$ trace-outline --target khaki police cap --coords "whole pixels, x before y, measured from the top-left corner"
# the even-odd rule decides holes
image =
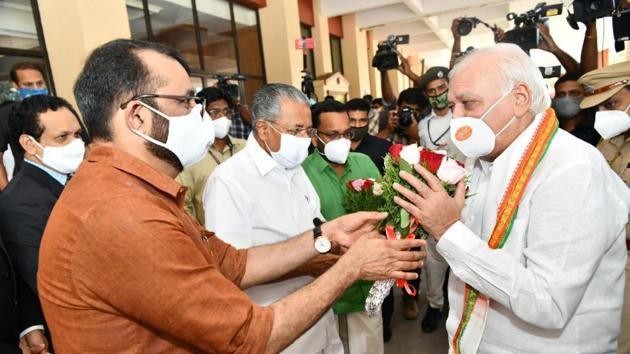
[[[630,86],[630,60],[624,62],[615,64],[591,71],[583,75],[578,81],[585,88],[585,97],[579,107],[583,109],[599,105],[604,102],[614,95],[626,86]]]

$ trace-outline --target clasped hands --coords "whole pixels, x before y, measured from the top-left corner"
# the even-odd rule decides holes
[[[456,222],[460,219],[466,195],[466,186],[463,179],[458,183],[454,197],[449,196],[439,179],[421,165],[415,165],[414,168],[426,183],[409,173],[405,172],[400,173],[401,178],[405,180],[416,191],[413,191],[399,184],[394,184],[393,188],[405,198],[395,197],[394,201],[400,206],[408,211],[431,236],[438,241],[447,230]]]

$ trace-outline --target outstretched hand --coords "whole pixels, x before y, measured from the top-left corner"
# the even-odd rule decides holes
[[[412,280],[416,279],[418,275],[415,270],[423,266],[423,261],[426,256],[426,252],[416,251],[410,251],[411,248],[416,249],[426,245],[426,241],[419,239],[388,240],[375,231],[360,238],[341,259],[357,270],[358,279],[367,280],[382,280],[394,278],[399,279]]]
[[[387,213],[371,212],[359,212],[351,214],[345,215],[326,223],[322,225],[322,230],[323,234],[330,238],[334,246],[339,246],[343,249],[347,249],[358,239],[362,236],[374,231],[379,223],[387,217]]]
[[[394,184],[394,189],[402,195],[405,199],[398,197],[393,198],[395,202],[414,216],[426,231],[438,241],[451,225],[452,225],[460,219],[465,200],[466,190],[465,184],[463,180],[458,183],[454,198],[449,196],[442,183],[436,176],[420,165],[415,165],[414,168],[426,183],[409,173],[405,172],[400,173],[401,178],[407,182],[416,192],[406,188],[399,184]]]

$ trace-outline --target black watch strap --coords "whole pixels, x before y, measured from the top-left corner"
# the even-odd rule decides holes
[[[320,219],[318,218],[314,218],[313,221],[313,223],[315,226],[313,230],[314,238],[316,238],[322,236],[321,225],[325,223]]]

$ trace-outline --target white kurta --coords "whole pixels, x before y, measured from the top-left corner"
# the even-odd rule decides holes
[[[506,244],[502,249],[493,250],[488,247],[487,241],[495,225],[498,206],[512,174],[542,117],[540,116],[492,163],[469,159],[467,166],[472,169],[470,192],[476,194],[467,200],[462,216],[462,222],[457,222],[442,237],[435,249],[450,265],[452,274],[449,281],[450,310],[447,324],[450,346],[461,317],[465,282],[491,299],[484,332],[479,342],[478,353],[616,353],[624,288],[624,270],[626,261],[625,228],[630,208],[630,190],[610,168],[598,150],[562,130],[558,131],[541,163],[535,171],[520,203],[517,216]]]
[[[300,233],[313,228],[313,219],[317,217],[322,219],[319,198],[303,169],[286,170],[275,162],[259,145],[251,134],[244,149],[225,162],[218,166],[208,180],[204,194],[204,204],[206,228],[216,233],[218,237],[237,248],[247,248],[284,241]],[[344,353],[339,337],[336,319],[330,309],[316,324],[286,349],[284,353],[306,354],[313,353]],[[308,284],[314,279],[308,275],[287,280],[253,287],[245,291],[254,301],[262,306],[271,304]]]

